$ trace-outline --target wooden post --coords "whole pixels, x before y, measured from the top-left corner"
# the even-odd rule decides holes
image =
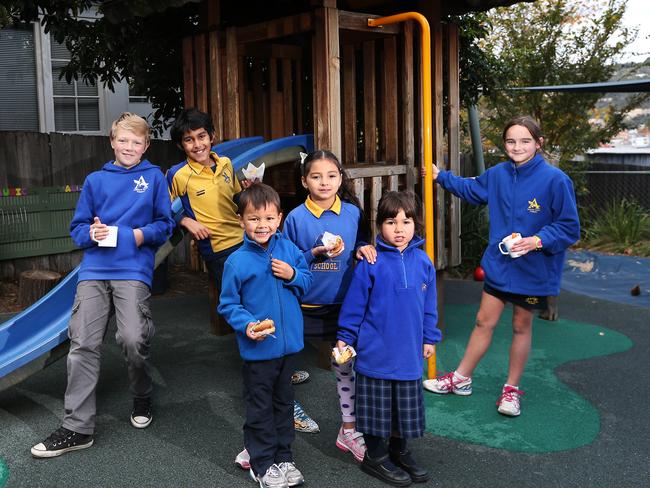
[[[208,112],[208,94],[207,90],[208,86],[206,73],[207,69],[206,62],[206,38],[204,34],[201,34],[194,37],[194,50],[196,59],[195,72],[195,78],[194,83],[196,91],[196,100],[197,108],[204,112]]]
[[[215,137],[217,141],[223,140],[223,104],[221,78],[221,62],[219,42],[219,37],[217,31],[211,31],[208,38],[209,44],[209,56],[210,62],[209,67],[210,89],[210,112],[215,129]]]
[[[368,41],[363,43],[364,89],[364,143],[365,151],[364,158],[365,162],[371,164],[376,162],[376,90],[375,61],[375,41]]]
[[[460,109],[459,78],[460,66],[459,68],[458,26],[450,23],[447,27],[448,65],[448,104],[449,108],[448,117],[448,155],[449,169],[456,174],[460,174],[459,107]],[[448,193],[450,199],[449,210],[449,234],[450,250],[448,265],[457,266],[461,264],[460,228],[461,216],[460,199]]]
[[[343,164],[354,164],[357,160],[357,132],[356,109],[356,53],[354,45],[349,44],[344,46],[343,51],[343,82],[344,136],[344,153],[342,157]]]
[[[442,28],[439,22],[432,27],[432,38],[433,44],[432,48],[433,94],[432,98],[433,102],[433,162],[439,165],[440,169],[446,169],[444,161],[443,103],[443,63]],[[435,240],[436,246],[435,252],[436,260],[435,264],[437,269],[445,268],[447,264],[447,257],[445,253],[445,217],[444,192],[438,190],[434,184],[436,202],[435,206],[439,214],[435,217],[436,228],[435,230],[436,236]]]
[[[226,75],[226,108],[224,124],[224,137],[227,139],[235,139],[240,137],[239,102],[239,84],[238,79],[239,71],[238,66],[239,60],[237,42],[237,33],[235,27],[231,27],[226,30],[226,63],[225,67]]]
[[[341,118],[340,95],[340,57],[338,12],[336,8],[324,7],[315,9],[314,16],[314,38],[312,55],[313,63],[314,97],[314,126],[315,146],[319,148],[327,148],[341,158]]]
[[[405,22],[402,27],[402,58],[401,71],[400,75],[402,79],[401,90],[401,114],[402,136],[402,160],[406,166],[407,170],[406,175],[406,189],[413,191],[419,175],[419,165],[415,166],[415,126],[414,99],[415,95],[414,86],[414,61],[413,38],[413,22]]]
[[[185,37],[182,42],[183,77],[183,87],[184,103],[185,107],[193,107],[195,103],[194,90],[194,70],[193,47],[192,37]]]
[[[383,76],[382,90],[383,106],[383,113],[382,122],[383,136],[382,138],[384,153],[382,158],[390,164],[398,164],[398,122],[397,95],[398,91],[397,56],[397,48],[396,37],[393,36],[388,38],[384,39]]]

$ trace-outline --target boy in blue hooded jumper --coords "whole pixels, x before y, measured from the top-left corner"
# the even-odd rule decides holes
[[[531,349],[533,314],[534,309],[546,309],[548,296],[558,296],[566,249],[580,238],[580,228],[573,185],[569,177],[559,169],[547,163],[541,153],[544,140],[540,127],[530,116],[512,118],[503,129],[504,148],[509,160],[493,166],[477,178],[461,178],[447,171],[441,171],[434,165],[434,180],[445,189],[474,205],[488,204],[490,225],[489,242],[481,261],[485,274],[485,283],[477,318],[464,355],[456,370],[437,379],[425,380],[424,387],[434,393],[468,395],[472,393],[472,373],[490,345],[493,332],[507,303],[513,303],[513,333],[507,379],[497,403],[498,413],[514,417],[521,414],[519,384]],[[519,233],[507,253],[503,248],[502,239]]]
[[[55,457],[70,451],[90,447],[93,443],[96,410],[95,394],[100,368],[100,351],[109,318],[115,314],[117,326],[116,339],[126,357],[131,391],[134,398],[130,421],[135,428],[146,428],[151,422],[152,380],[149,363],[149,350],[154,328],[148,303],[153,275],[155,251],[170,236],[174,224],[165,179],[160,168],[141,158],[149,145],[149,129],[145,120],[135,114],[123,113],[112,125],[110,136],[111,145],[115,152],[115,160],[105,164],[102,169],[91,174],[86,179],[70,226],[72,239],[84,252],[69,326],[70,348],[67,360],[68,380],[64,404],[65,409],[62,426],[49,437],[31,449],[32,456],[42,458]],[[111,246],[104,243],[116,226],[117,242]]]
[[[411,192],[387,192],[380,201],[377,213],[377,222],[380,227],[380,234],[377,239],[377,257],[374,266],[364,259],[357,266],[340,312],[337,346],[341,352],[349,345],[355,347],[357,354],[354,365],[356,373],[356,427],[364,436],[367,449],[361,465],[362,470],[390,484],[407,487],[411,482],[423,482],[429,479],[428,472],[417,465],[407,447],[407,439],[420,437],[424,434],[425,421],[422,388],[423,359],[433,355],[434,345],[441,340],[441,333],[437,326],[437,305],[435,269],[427,255],[419,248],[424,240],[414,236],[419,214],[415,197]]]
[[[311,285],[312,277],[301,251],[290,241],[277,231],[282,219],[280,198],[276,191],[263,183],[255,183],[241,193],[239,203],[239,222],[245,233],[243,246],[229,256],[225,264],[218,312],[222,315],[235,331],[241,355],[244,360],[243,375],[246,416],[244,427],[244,445],[250,456],[250,475],[262,487],[283,487],[300,485],[305,480],[293,462],[291,446],[295,436],[293,421],[294,399],[291,377],[294,370],[296,353],[303,349],[303,321],[299,301]],[[276,329],[273,336],[257,334],[254,330],[256,323],[265,319],[273,319]]]

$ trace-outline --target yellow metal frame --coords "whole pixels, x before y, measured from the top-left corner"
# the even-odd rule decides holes
[[[407,12],[380,18],[368,19],[368,27],[380,27],[384,25],[393,24],[413,20],[420,24],[421,32],[422,96],[424,158],[425,173],[424,178],[425,237],[425,251],[435,265],[435,251],[434,216],[435,212],[433,196],[432,155],[432,109],[431,58],[431,40],[429,23],[423,15],[417,12]],[[433,379],[436,375],[436,353],[434,347],[434,353],[428,360],[428,377]]]

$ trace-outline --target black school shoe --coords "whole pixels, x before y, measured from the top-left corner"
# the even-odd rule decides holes
[[[389,458],[388,453],[376,459],[369,458],[367,451],[360,465],[361,470],[368,474],[377,478],[391,485],[401,487],[411,485],[412,480],[409,474],[402,469],[394,465]]]
[[[427,470],[417,465],[409,450],[405,450],[404,452],[400,452],[390,451],[389,457],[394,464],[406,472],[410,477],[413,482],[418,483],[425,482],[430,479],[430,475]]]
[[[60,427],[42,442],[32,447],[31,452],[32,456],[38,458],[47,458],[59,456],[70,451],[88,448],[93,445],[93,436],[81,434],[62,427]]]
[[[148,398],[134,398],[133,403],[133,408],[130,419],[132,425],[136,428],[142,429],[148,427],[152,421],[152,402],[150,397]]]

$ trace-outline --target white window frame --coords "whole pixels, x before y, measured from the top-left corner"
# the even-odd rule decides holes
[[[111,125],[108,114],[107,101],[110,91],[98,82],[98,103],[99,129],[95,131],[57,131],[54,116],[54,105],[53,82],[50,36],[39,22],[34,22],[34,29],[37,81],[38,93],[39,127],[41,132],[56,132],[73,134],[96,135],[107,135]]]

